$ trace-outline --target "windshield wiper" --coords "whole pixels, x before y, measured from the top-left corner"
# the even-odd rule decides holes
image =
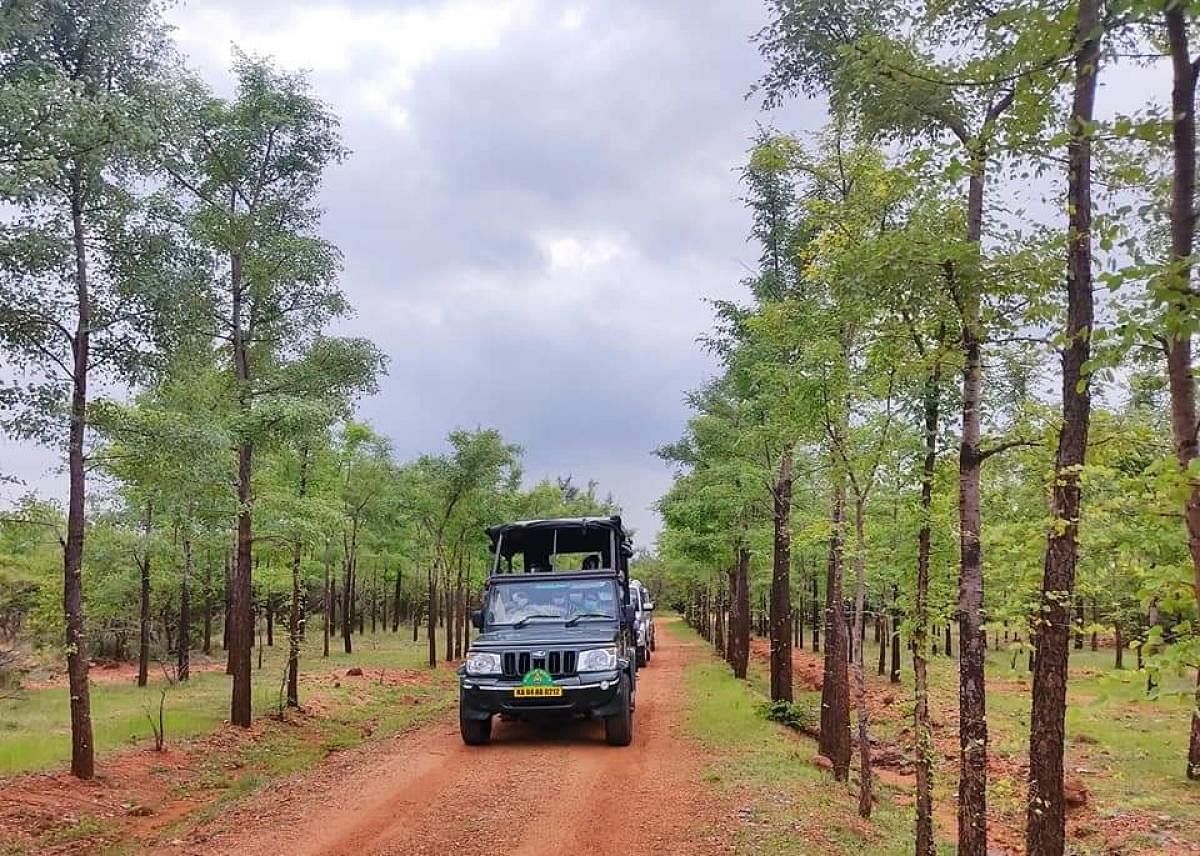
[[[615,618],[610,613],[588,612],[577,614],[569,620],[565,622],[565,627],[575,627],[583,618],[600,618],[611,619]]]
[[[534,614],[525,617],[519,620],[512,625],[514,629],[519,629],[527,625],[530,620],[537,618],[557,619],[563,617],[558,614]]]

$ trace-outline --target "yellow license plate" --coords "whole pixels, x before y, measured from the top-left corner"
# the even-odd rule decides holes
[[[559,697],[563,696],[563,688],[559,686],[531,686],[527,687],[518,687],[514,689],[514,697],[519,698],[542,698]]]

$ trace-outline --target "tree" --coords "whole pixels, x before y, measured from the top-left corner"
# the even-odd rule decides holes
[[[169,60],[165,29],[151,0],[115,0],[99,3],[76,0],[21,0],[5,4],[0,21],[0,100],[4,105],[2,138],[6,149],[0,195],[20,212],[3,230],[4,277],[0,285],[0,342],[15,364],[35,375],[26,386],[5,389],[18,415],[5,421],[7,430],[64,447],[70,476],[63,554],[65,638],[70,690],[73,775],[88,780],[94,772],[87,647],[82,603],[89,389],[97,379],[130,380],[143,368],[151,324],[164,304],[163,286],[170,268],[166,246],[140,216],[139,188],[145,180],[144,157],[156,134],[153,83]]]
[[[1195,376],[1192,353],[1192,339],[1197,321],[1191,280],[1196,216],[1196,137],[1195,104],[1200,58],[1193,58],[1189,44],[1189,25],[1195,21],[1194,5],[1180,0],[1169,0],[1162,5],[1173,78],[1171,103],[1172,165],[1170,210],[1170,261],[1158,295],[1164,311],[1166,369],[1170,395],[1171,427],[1175,456],[1185,484],[1184,516],[1193,571],[1193,584],[1198,608],[1200,608],[1200,482],[1195,463],[1200,457],[1200,420],[1197,416]],[[1198,669],[1196,702],[1191,721],[1187,773],[1189,779],[1200,779],[1200,673]]]
[[[1086,364],[1089,359],[1094,312],[1092,254],[1091,138],[1102,34],[1099,0],[1078,0],[1075,27],[1075,75],[1068,150],[1068,240],[1067,315],[1062,357],[1062,421],[1057,448],[1051,515],[1038,620],[1030,734],[1029,802],[1026,841],[1029,852],[1051,855],[1065,852],[1065,801],[1063,793],[1063,764],[1070,612],[1076,573],[1080,503],[1080,475],[1087,449],[1091,402]]]

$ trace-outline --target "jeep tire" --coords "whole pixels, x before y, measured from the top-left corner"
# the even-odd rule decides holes
[[[633,731],[633,716],[629,680],[626,675],[622,675],[619,693],[622,701],[621,709],[618,713],[604,717],[606,743],[612,746],[628,746],[632,743]]]
[[[636,649],[637,651],[636,656],[638,669],[648,665],[650,658],[649,648],[645,646],[640,646]]]
[[[467,745],[474,746],[484,745],[490,742],[492,727],[492,718],[480,719],[473,719],[465,717],[460,710],[460,731],[463,742]]]

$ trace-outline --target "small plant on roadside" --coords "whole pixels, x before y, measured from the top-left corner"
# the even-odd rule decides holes
[[[816,727],[817,721],[817,715],[811,707],[784,700],[776,700],[758,705],[758,712],[763,718],[783,725],[797,731],[808,731]]]
[[[160,661],[160,665],[165,680],[160,690],[157,718],[147,705],[144,712],[150,725],[154,736],[155,752],[163,752],[165,743],[165,701],[168,693],[178,682],[178,674],[174,667],[169,667],[164,663]]]

